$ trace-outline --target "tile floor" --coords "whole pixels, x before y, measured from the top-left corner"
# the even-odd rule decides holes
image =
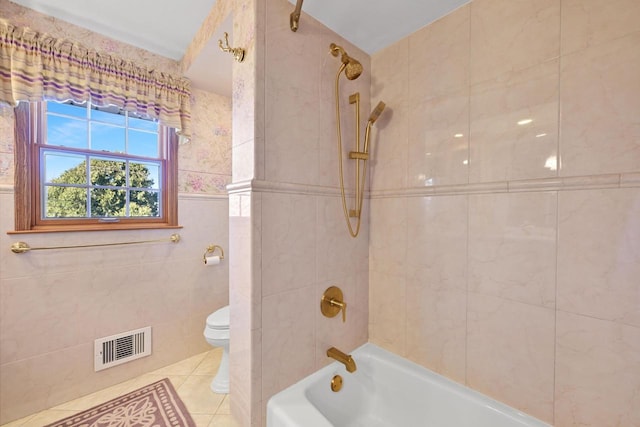
[[[229,395],[214,394],[209,388],[210,383],[217,371],[222,353],[222,349],[214,349],[122,383],[18,420],[5,424],[0,427],[40,427],[74,414],[161,379],[168,376],[198,427],[239,427],[230,414]]]

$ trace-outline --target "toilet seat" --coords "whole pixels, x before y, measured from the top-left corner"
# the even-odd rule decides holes
[[[222,308],[209,315],[206,320],[206,326],[204,332],[205,338],[209,340],[228,340],[230,336],[229,317],[230,316],[229,305]]]
[[[207,328],[219,330],[228,330],[230,323],[230,316],[229,305],[222,308],[209,315],[206,320],[206,324]]]

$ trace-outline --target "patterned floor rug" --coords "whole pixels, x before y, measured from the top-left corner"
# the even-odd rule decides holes
[[[89,409],[46,426],[44,427],[195,427],[195,424],[168,378],[159,381]]]

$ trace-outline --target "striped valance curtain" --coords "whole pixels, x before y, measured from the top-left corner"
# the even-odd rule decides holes
[[[187,79],[175,77],[140,66],[132,62],[93,50],[68,40],[60,39],[22,27],[17,27],[0,19],[0,101],[15,106],[20,101],[56,100],[61,101],[71,100],[82,102],[90,99],[93,104],[100,106],[112,105],[157,119],[164,125],[178,129],[182,141],[186,141],[190,135],[190,83]]]

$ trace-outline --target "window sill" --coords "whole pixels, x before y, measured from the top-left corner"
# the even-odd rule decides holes
[[[103,231],[128,230],[143,230],[147,229],[152,230],[157,230],[180,229],[184,226],[176,225],[178,226],[154,223],[152,224],[112,224],[78,225],[52,226],[38,226],[29,230],[7,231],[6,234],[10,235],[48,233],[73,232]]]

